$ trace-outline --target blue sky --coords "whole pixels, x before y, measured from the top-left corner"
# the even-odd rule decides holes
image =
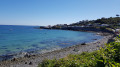
[[[103,17],[115,17],[116,14],[120,14],[120,0],[0,0],[0,24],[15,25],[46,25],[63,24],[68,24],[80,21],[81,20],[90,20],[97,19]]]

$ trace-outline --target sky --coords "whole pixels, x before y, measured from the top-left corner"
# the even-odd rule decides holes
[[[117,15],[115,14],[120,14],[120,0],[0,0],[0,24],[5,25],[36,25],[43,26],[47,25],[64,24],[69,24],[77,22],[83,20],[94,20],[103,17],[114,17]]]

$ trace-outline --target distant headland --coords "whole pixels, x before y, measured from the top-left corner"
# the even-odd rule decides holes
[[[118,34],[119,32],[117,31],[120,31],[120,18],[118,14],[116,16],[118,17],[113,17],[105,18],[103,17],[99,19],[95,20],[84,20],[74,23],[67,25],[69,24],[59,24],[51,26],[52,25],[44,26],[40,26],[40,29],[56,29],[67,30],[82,31],[88,31],[101,32],[105,32],[114,33]]]

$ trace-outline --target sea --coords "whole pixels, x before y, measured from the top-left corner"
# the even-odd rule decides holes
[[[38,26],[28,26],[12,25],[0,25],[0,60],[2,60],[7,57],[7,58],[10,57],[8,58],[15,56],[13,55],[20,56],[20,54],[24,53],[35,54],[48,52],[64,48],[76,45],[83,43],[87,43],[92,42],[94,41],[102,38],[103,37],[95,34],[96,33],[84,32],[77,31],[63,30],[55,30],[41,29],[37,29],[34,27],[40,27]]]

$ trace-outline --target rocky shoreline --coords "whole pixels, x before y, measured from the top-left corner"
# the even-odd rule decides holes
[[[0,61],[0,66],[3,67],[37,67],[37,65],[43,61],[45,59],[52,59],[56,58],[57,59],[62,58],[68,55],[69,54],[78,54],[84,52],[91,52],[99,49],[99,48],[104,46],[104,44],[110,42],[108,41],[114,37],[114,35],[113,34],[105,33],[101,32],[100,34],[100,32],[95,34],[100,35],[105,37],[101,38],[103,39],[97,40],[94,42],[88,43],[80,44],[65,48],[58,50],[56,50],[54,51],[41,54],[31,55],[25,54],[25,56],[20,58],[13,58],[12,60]]]

